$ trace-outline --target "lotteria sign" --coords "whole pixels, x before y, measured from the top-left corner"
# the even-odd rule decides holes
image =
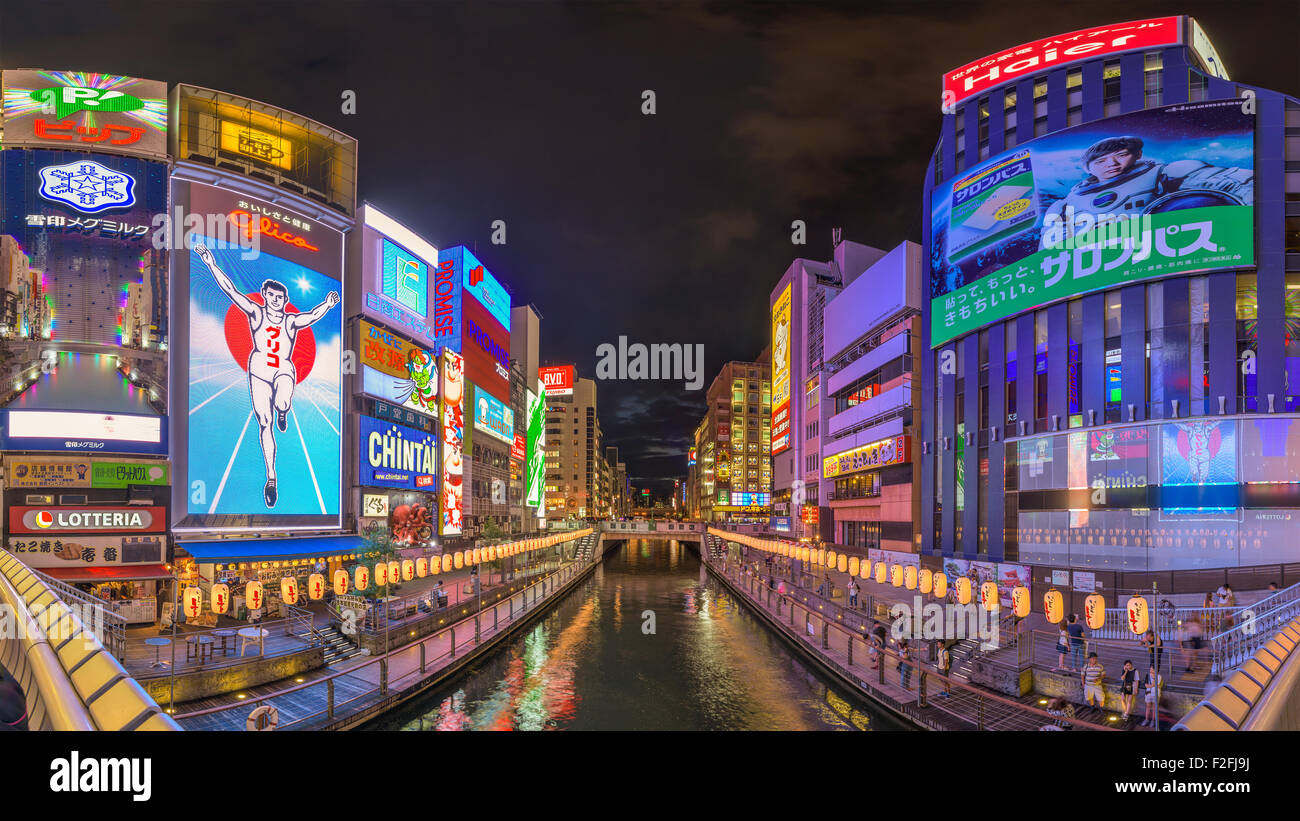
[[[437,447],[439,438],[435,433],[426,432],[365,416],[360,417],[359,484],[365,487],[380,487],[418,489],[434,487],[437,474]]]
[[[166,521],[165,508],[160,506],[147,506],[123,508],[48,508],[15,506],[10,509],[10,532],[15,533],[74,532],[136,532],[145,533],[166,531]]]
[[[945,74],[943,79],[944,101],[946,105],[953,105],[1001,84],[1032,74],[1082,60],[1091,60],[1118,53],[1180,44],[1180,16],[1171,16],[1108,25],[1070,32],[1031,42],[984,57]]]

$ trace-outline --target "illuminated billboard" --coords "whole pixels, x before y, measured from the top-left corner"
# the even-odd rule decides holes
[[[175,310],[187,325],[172,353],[175,366],[188,369],[178,422],[173,457],[184,480],[175,483],[174,507],[185,512],[176,527],[203,530],[339,527],[341,511],[342,395],[341,382],[343,309],[339,304],[343,283],[343,234],[325,224],[258,198],[205,184],[177,180],[175,202],[191,214],[224,215],[247,231],[260,232],[260,253],[250,259],[241,247],[195,233],[186,237],[187,250],[174,254]]]
[[[154,349],[167,338],[167,251],[154,248],[154,219],[167,213],[167,164],[133,157],[97,156],[72,151],[10,150],[3,152],[4,234],[13,237],[29,259],[13,261],[37,273],[17,289],[18,299],[12,320],[18,336],[105,345],[104,353],[118,355],[121,349]],[[161,394],[166,393],[165,365],[151,381]],[[118,403],[98,409],[129,411]],[[87,399],[101,394],[88,389]]]
[[[463,303],[463,319],[464,335],[460,351],[464,357],[466,377],[503,402],[510,402],[510,365],[509,348],[510,336],[485,308],[472,298],[466,298]]]
[[[442,487],[440,496],[441,520],[440,533],[445,536],[460,535],[463,527],[463,462],[464,428],[463,413],[465,380],[463,357],[451,350],[445,348],[442,353]]]
[[[1180,17],[1173,16],[1112,24],[1075,31],[1027,43],[986,56],[946,73],[943,79],[944,103],[953,105],[1003,83],[1082,60],[1095,60],[1102,57],[1137,50],[1144,50],[1180,44]]]
[[[771,455],[776,455],[790,448],[790,427],[791,307],[792,284],[788,283],[772,307],[771,335],[772,367]],[[719,439],[724,438],[720,428]]]
[[[459,350],[460,334],[459,283],[447,275],[437,276],[439,250],[418,235],[371,205],[366,203],[360,211],[360,240],[353,244],[352,257],[355,268],[361,271],[360,304],[350,302],[350,314],[354,312],[395,329],[435,356],[446,342],[454,350]],[[435,287],[441,292],[441,298],[435,296]]]
[[[538,374],[545,388],[545,396],[572,396],[575,379],[575,365],[563,365],[561,366],[543,366],[538,369]]]
[[[511,302],[509,293],[472,252],[463,246],[457,246],[440,253],[440,262],[451,260],[455,268],[459,273],[464,292],[478,301],[497,321],[508,332],[510,328],[510,318]]]
[[[526,390],[528,413],[527,436],[526,505],[535,508],[539,518],[545,518],[545,449],[546,445],[545,432],[545,387],[539,379],[536,391]]]
[[[896,436],[824,458],[823,463],[823,478],[830,478],[863,470],[904,463],[910,458],[909,441],[908,436]]]
[[[931,200],[931,346],[935,346],[996,321],[1057,300],[1169,274],[1247,267],[1254,265],[1254,113],[1244,113],[1239,99],[1182,104],[1145,110],[1077,126],[1015,148],[934,189]]]
[[[0,433],[0,448],[7,450],[52,451],[74,451],[89,450],[99,453],[167,454],[167,418],[155,415],[19,409],[12,408],[2,412],[3,429]]]
[[[474,405],[474,428],[512,446],[515,439],[513,409],[490,394],[476,387],[472,392]]]
[[[361,319],[358,323],[360,342],[360,359],[363,392],[400,406],[432,415],[438,416],[438,371],[435,355],[403,338]]]
[[[359,430],[358,483],[364,487],[376,487],[432,490],[437,482],[438,471],[437,462],[440,437],[436,432],[426,432],[361,415]]]
[[[136,155],[164,159],[167,153],[167,87],[166,83],[112,74],[74,71],[6,70],[1,73],[3,84],[3,147],[30,147]]]

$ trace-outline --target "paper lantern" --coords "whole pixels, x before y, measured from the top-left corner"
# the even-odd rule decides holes
[[[348,590],[348,575],[345,570],[339,569],[333,575],[333,585],[335,594],[338,596],[346,595]]]
[[[211,589],[211,611],[218,614],[224,614],[228,612],[229,606],[229,587],[225,584],[214,584]]]
[[[954,587],[958,604],[965,605],[971,603],[972,591],[972,587],[970,577],[961,576],[954,580]]]
[[[1018,618],[1025,618],[1029,615],[1031,608],[1031,598],[1029,589],[1022,585],[1017,585],[1011,592],[1013,611]]]
[[[980,594],[981,604],[986,611],[991,612],[1000,609],[1000,600],[998,588],[996,582],[992,581],[986,581],[981,585]]]
[[[909,564],[904,570],[904,586],[909,590],[914,590],[917,588],[918,576],[918,568]]]
[[[1127,606],[1128,626],[1132,633],[1139,635],[1145,634],[1149,628],[1149,618],[1147,602],[1143,597],[1135,595],[1128,599]]]
[[[397,561],[390,561],[388,564],[388,576],[389,584],[396,584],[401,578],[401,564]]]
[[[1044,596],[1044,610],[1047,620],[1052,624],[1059,624],[1063,617],[1063,598],[1061,593],[1052,587]]]
[[[414,561],[408,559],[401,562],[401,578],[405,581],[412,581],[415,577],[415,565]]]
[[[826,567],[833,567],[836,562],[836,555],[834,551],[819,550],[820,563]]]
[[[487,561],[492,562],[496,560],[498,548],[495,546],[491,546],[487,548]]]
[[[281,578],[281,596],[282,600],[292,605],[297,603],[298,592],[296,580],[293,576],[286,576]]]
[[[935,572],[933,575],[933,595],[939,599],[946,599],[948,592],[948,584],[946,574],[942,572]]]
[[[875,563],[875,582],[882,584],[886,582],[887,567],[885,561],[880,561]]]
[[[1084,609],[1085,623],[1090,630],[1099,630],[1105,625],[1105,600],[1101,595],[1094,593],[1085,598]]]
[[[325,594],[323,574],[315,573],[309,576],[309,598],[312,600],[321,600]]]
[[[925,595],[931,593],[933,589],[933,573],[929,568],[924,568],[919,571],[918,587],[921,594]]]
[[[860,577],[865,580],[869,580],[871,576],[872,564],[868,558],[863,558],[860,564]]]
[[[902,587],[904,580],[904,570],[902,566],[898,564],[893,564],[890,569],[890,583],[895,587]]]
[[[357,591],[363,591],[368,588],[370,581],[370,571],[368,567],[362,565],[355,568],[354,575],[354,586]]]
[[[454,568],[458,570],[463,568],[465,565],[465,561],[463,552],[459,551],[453,555],[453,562]]]
[[[860,561],[859,557],[852,557],[848,559],[847,572],[850,576],[856,576],[859,574],[860,566]]]
[[[479,548],[473,548],[469,553],[469,564],[479,564],[481,561],[481,552]]]
[[[182,594],[182,600],[185,616],[189,619],[197,618],[200,615],[202,607],[202,595],[201,590],[197,587],[187,587]]]
[[[376,562],[374,569],[374,578],[376,586],[383,587],[388,584],[388,565],[383,562]]]
[[[250,581],[246,586],[245,594],[246,606],[251,610],[256,610],[261,608],[263,604],[263,589],[261,581]]]
[[[415,563],[416,576],[420,578],[428,576],[429,564],[427,557],[421,557],[416,560]]]
[[[441,558],[441,571],[445,573],[449,572],[453,569],[454,561],[452,554],[444,554]]]

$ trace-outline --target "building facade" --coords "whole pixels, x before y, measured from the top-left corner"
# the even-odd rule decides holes
[[[1230,79],[1203,30],[1190,18],[1172,17],[1100,27],[1010,49],[948,74],[948,110],[924,189],[925,297],[921,443],[921,548],[929,556],[1032,566],[1034,582],[1070,580],[1076,595],[1123,585],[1190,591],[1228,574],[1261,587],[1300,555],[1300,205],[1300,105],[1293,97]]]
[[[771,475],[768,454],[770,447],[771,391],[770,370],[764,356],[757,362],[726,362],[706,392],[707,409],[703,420],[697,428],[694,448],[698,463],[689,468],[688,480],[695,485],[689,493],[693,503],[692,514],[706,521],[765,521],[771,516]]]

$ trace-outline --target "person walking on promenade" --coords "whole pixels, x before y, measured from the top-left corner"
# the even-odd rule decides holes
[[[946,642],[940,640],[937,658],[937,668],[941,678],[943,688],[937,696],[944,698],[951,698],[949,677],[951,669],[951,653]]]
[[[850,579],[847,590],[849,606],[855,608],[857,607],[858,593],[858,588],[854,580]]]
[[[898,666],[900,682],[900,686],[906,690],[910,690],[910,681],[912,669],[909,663],[912,657],[912,651],[906,639],[899,639],[898,646],[898,651],[899,657]]]
[[[1058,642],[1056,648],[1058,655],[1058,663],[1052,672],[1063,671],[1067,671],[1066,658],[1069,651],[1069,634],[1067,630],[1066,624],[1062,623],[1059,627]]]
[[[1067,628],[1070,637],[1071,655],[1071,671],[1081,671],[1084,666],[1085,636],[1083,625],[1079,623],[1079,618],[1077,614],[1071,614]]]
[[[1128,719],[1132,711],[1135,696],[1134,692],[1136,683],[1136,670],[1131,660],[1125,660],[1120,676],[1120,689],[1123,721]]]
[[[1199,619],[1193,615],[1184,625],[1182,646],[1183,650],[1183,660],[1186,672],[1193,673],[1203,645],[1203,629]]]
[[[1105,671],[1095,652],[1089,654],[1087,663],[1080,674],[1083,688],[1085,706],[1092,707],[1095,698],[1097,709],[1102,709],[1104,705],[1104,693],[1103,684]]]
[[[1145,727],[1151,726],[1159,731],[1159,701],[1160,693],[1163,687],[1163,677],[1158,675],[1153,664],[1142,681],[1142,687],[1144,691],[1145,709],[1144,720],[1140,726]]]

